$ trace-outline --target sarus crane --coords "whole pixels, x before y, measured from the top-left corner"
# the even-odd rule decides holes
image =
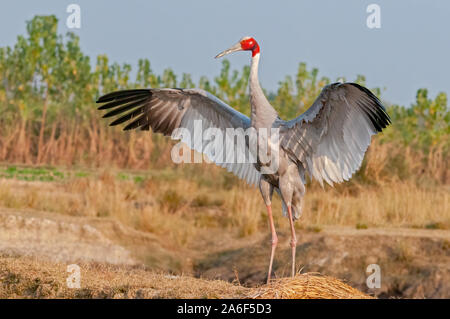
[[[244,37],[235,45],[217,55],[216,59],[236,51],[250,51],[252,55],[249,82],[249,93],[251,109],[250,118],[239,112],[208,92],[198,89],[160,88],[125,90],[113,92],[100,97],[96,103],[105,103],[98,108],[110,110],[102,117],[118,116],[110,125],[114,126],[126,122],[125,130],[138,129],[149,130],[183,140],[183,136],[174,132],[181,128],[193,134],[195,121],[202,120],[202,129],[217,128],[226,135],[229,129],[278,129],[278,139],[275,147],[270,139],[271,135],[257,135],[257,139],[246,139],[245,144],[235,145],[237,152],[248,152],[253,143],[270,144],[270,150],[277,146],[277,169],[269,173],[263,170],[268,164],[257,158],[255,162],[222,161],[206,151],[204,140],[186,141],[190,148],[210,156],[216,164],[225,168],[250,184],[258,185],[263,199],[266,206],[271,234],[271,250],[267,281],[270,282],[275,251],[278,241],[272,214],[272,195],[275,190],[281,197],[283,215],[287,216],[290,224],[292,257],[292,276],[295,275],[296,236],[294,222],[301,216],[303,198],[305,194],[305,175],[315,179],[323,185],[323,180],[331,185],[349,180],[361,164],[365,153],[371,141],[371,136],[380,132],[392,122],[380,100],[370,90],[356,83],[335,83],[325,86],[315,101],[303,114],[289,121],[281,119],[264,94],[258,79],[258,66],[260,59],[260,47],[253,37]]]

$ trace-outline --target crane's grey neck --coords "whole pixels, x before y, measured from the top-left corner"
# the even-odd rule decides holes
[[[278,116],[277,112],[273,108],[268,101],[260,85],[258,78],[258,69],[260,54],[258,53],[252,57],[251,67],[250,74],[250,93],[251,115],[251,125],[256,128],[266,127],[269,128]]]

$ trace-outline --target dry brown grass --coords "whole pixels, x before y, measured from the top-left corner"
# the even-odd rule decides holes
[[[393,182],[377,187],[354,185],[351,193],[347,190],[342,191],[329,188],[325,190],[315,190],[307,193],[305,201],[305,215],[301,223],[325,225],[366,225],[370,227],[385,226],[423,227],[432,222],[440,222],[443,228],[450,228],[450,193],[448,187],[422,188],[411,182]]]
[[[423,152],[410,146],[406,146],[391,142],[381,144],[378,138],[374,138],[372,141],[360,171],[358,174],[368,183],[381,183],[401,181],[412,181],[418,184],[426,185],[429,184],[450,184],[450,167],[448,159],[444,150],[445,144],[438,144],[430,147],[428,152]]]
[[[184,298],[262,298],[277,299],[281,298],[314,299],[370,298],[370,297],[336,279],[316,274],[306,274],[298,275],[294,278],[285,278],[274,280],[271,284],[256,288],[247,288],[235,283],[230,283],[219,280],[205,280],[182,275],[176,276],[149,271],[143,268],[126,266],[115,266],[100,264],[80,264],[81,274],[80,289],[68,288],[66,282],[68,275],[66,264],[43,261],[28,257],[14,257],[2,255],[0,259],[0,298]]]
[[[116,177],[117,171],[110,171],[89,177],[67,179],[61,182],[28,182],[11,179],[0,179],[0,206],[18,209],[31,209],[75,216],[102,217],[112,219],[138,230],[154,233],[165,237],[168,243],[184,246],[189,245],[201,229],[223,229],[233,232],[239,237],[246,237],[262,231],[267,232],[266,212],[258,190],[241,184],[229,188],[215,187],[210,184],[184,178],[165,180],[149,178],[140,183],[129,180],[121,180]],[[361,185],[355,182],[344,186],[322,189],[313,184],[307,191],[305,199],[304,214],[296,225],[301,228],[320,230],[322,225],[338,225],[362,228],[388,226],[449,229],[450,225],[450,192],[446,186],[423,188],[412,182],[398,182],[386,183],[380,186]],[[274,216],[277,227],[288,229],[288,220],[282,217],[280,200],[274,195]]]
[[[283,278],[274,280],[269,284],[253,290],[248,297],[258,299],[372,299],[372,297],[334,278],[327,276],[323,276],[317,273],[306,273],[304,274],[298,274],[293,278]]]
[[[152,162],[155,167],[167,163],[170,158],[170,149],[173,144],[170,140],[161,143],[161,138],[146,134],[137,134],[133,132],[125,134],[118,128],[111,128],[97,121],[99,115],[94,112],[88,116],[97,119],[88,121],[78,119],[78,121],[65,119],[54,122],[41,141],[35,131],[30,122],[25,119],[16,119],[22,124],[11,127],[4,126],[0,128],[0,135],[5,138],[0,139],[0,161],[4,161],[27,164],[73,165],[77,164],[91,167],[108,164],[122,167],[145,168]],[[157,158],[153,155],[155,150],[163,154]],[[10,123],[16,123],[13,119]],[[155,140],[158,145],[155,147]]]
[[[247,186],[212,166],[203,166],[200,171],[189,168],[141,171],[122,171],[111,169],[99,172],[92,170],[84,177],[77,177],[73,171],[60,180],[50,182],[25,181],[14,178],[0,178],[0,207],[8,207],[13,211],[46,212],[46,218],[51,220],[54,213],[63,219],[82,220],[86,223],[92,222],[101,229],[107,226],[108,237],[127,248],[139,262],[151,268],[181,274],[194,274],[214,279],[220,278],[233,281],[233,269],[238,269],[244,285],[254,285],[263,282],[267,259],[269,234],[266,211],[258,190]],[[359,276],[348,278],[348,272],[359,274],[367,259],[350,258],[344,266],[340,258],[357,246],[354,256],[370,248],[358,245],[359,239],[351,240],[340,233],[332,237],[327,226],[342,225],[359,235],[368,232],[367,242],[377,238],[376,249],[380,249],[382,235],[371,232],[381,228],[398,229],[398,227],[420,228],[425,232],[446,232],[450,225],[450,193],[447,185],[421,184],[411,180],[381,180],[376,184],[366,183],[357,175],[354,181],[332,188],[323,189],[314,183],[308,186],[302,218],[296,223],[303,241],[304,247],[310,247],[309,236],[317,236],[317,251],[324,250],[325,255],[310,256],[304,251],[300,261],[322,266],[305,270],[316,271],[339,278],[345,278],[359,289],[365,289]],[[275,292],[280,298],[318,296],[307,284],[322,279],[305,276],[289,282],[284,279],[273,282],[271,287],[263,286],[255,290],[233,285],[231,294],[226,283],[197,282],[189,276],[181,276],[172,282],[166,275],[139,268],[116,268],[106,265],[85,265],[92,283],[77,292],[64,288],[65,268],[60,268],[60,279],[51,279],[53,271],[33,277],[32,267],[24,265],[8,279],[24,283],[1,288],[4,296],[88,298],[94,297],[121,298],[184,298],[188,296],[198,298],[224,298],[242,296],[267,296]],[[382,250],[387,254],[386,263],[392,260],[391,272],[396,275],[385,281],[388,285],[380,296],[448,296],[445,286],[439,281],[446,276],[445,269],[441,272],[433,268],[436,262],[445,265],[448,240],[437,244],[421,263],[417,261],[423,254],[418,252],[431,249],[420,241],[395,244],[389,239],[389,244]],[[288,239],[289,221],[282,216],[280,199],[274,195],[274,217],[281,242]],[[115,225],[121,225],[150,238],[137,241],[133,238],[126,238],[108,230]],[[337,298],[346,294],[348,286],[337,284],[338,290],[334,291],[333,281],[328,277],[322,295]],[[275,266],[278,274],[286,273],[281,262],[288,254],[287,245],[280,244]],[[347,272],[332,272],[336,267],[322,265],[323,260],[335,261],[342,267],[347,267]],[[140,285],[143,277],[153,278],[154,283]],[[411,270],[412,274],[431,274],[425,275],[405,277],[402,271]],[[417,287],[410,289],[410,280],[419,280]],[[95,278],[101,278],[102,271],[110,278],[95,282]],[[131,272],[136,276],[127,281],[125,277]],[[377,256],[385,256],[379,250],[371,252]],[[118,273],[116,283],[111,275]],[[317,282],[313,285],[321,288],[321,282]],[[179,287],[180,282],[189,288]],[[306,283],[296,282],[308,279]]]
[[[81,281],[79,289],[67,288],[66,279],[71,274],[67,272],[67,264],[50,262],[27,257],[20,257],[0,256],[0,298],[236,298],[243,297],[247,291],[246,288],[222,281],[209,281],[186,276],[176,276],[148,271],[140,267],[115,266],[104,264],[92,264],[80,263]]]

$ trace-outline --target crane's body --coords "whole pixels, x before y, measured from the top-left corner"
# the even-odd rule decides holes
[[[104,117],[122,115],[110,124],[115,125],[130,121],[124,130],[134,129],[149,130],[179,139],[195,150],[204,153],[214,162],[251,184],[258,185],[267,209],[272,238],[271,243],[271,253],[267,281],[270,281],[275,250],[278,241],[271,209],[273,192],[276,191],[282,199],[283,212],[290,220],[292,259],[292,276],[295,272],[296,235],[293,221],[301,217],[302,203],[305,192],[305,178],[306,174],[322,183],[325,181],[331,185],[348,180],[361,164],[365,152],[370,144],[371,136],[379,132],[390,123],[390,119],[379,99],[367,89],[355,83],[334,83],[325,87],[311,107],[297,118],[287,121],[281,119],[264,94],[258,79],[258,66],[260,58],[260,49],[258,44],[252,37],[244,37],[237,44],[216,56],[217,58],[236,51],[252,51],[252,58],[249,82],[251,111],[250,118],[237,111],[206,91],[195,89],[152,89],[128,90],[109,93],[99,98],[98,103],[105,103],[98,109],[112,109]],[[269,161],[256,152],[256,162],[234,162],[220,160],[229,147],[226,140],[218,153],[209,152],[201,140],[190,140],[176,132],[182,128],[193,134],[194,123],[199,120],[203,121],[203,129],[214,128],[218,129],[226,135],[229,129],[254,129],[257,139],[247,139],[245,145],[233,145],[237,152],[245,153],[252,149],[266,149],[271,156]],[[272,130],[276,130],[277,139],[272,139]],[[268,134],[260,134],[261,130],[266,130]]]

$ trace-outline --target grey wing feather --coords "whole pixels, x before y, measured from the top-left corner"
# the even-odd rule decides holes
[[[235,152],[244,154],[248,159],[249,150],[245,144],[230,145],[234,139],[226,139],[227,128],[246,130],[250,125],[250,118],[237,111],[213,95],[203,90],[195,89],[139,89],[113,92],[100,97],[96,103],[106,103],[98,108],[109,110],[103,117],[118,116],[110,125],[116,125],[127,122],[124,130],[136,129],[147,130],[151,129],[155,132],[171,136],[184,142],[191,148],[199,152],[205,153],[214,163],[225,168],[250,184],[256,185],[259,180],[260,174],[251,162],[238,163],[229,158],[225,158],[224,149],[230,150],[233,146]],[[194,123],[197,120],[201,121],[203,131],[209,128],[218,128],[222,132],[224,144],[218,153],[208,152],[203,137],[203,132],[194,132]],[[179,133],[178,129],[187,129],[191,138]]]
[[[335,83],[326,86],[311,107],[298,117],[290,121],[281,121],[278,125],[280,129],[280,145],[303,169],[322,184],[324,180],[331,185],[348,180],[361,164],[365,153],[370,143],[372,135],[382,131],[391,121],[384,107],[376,96],[367,89],[355,83]]]

